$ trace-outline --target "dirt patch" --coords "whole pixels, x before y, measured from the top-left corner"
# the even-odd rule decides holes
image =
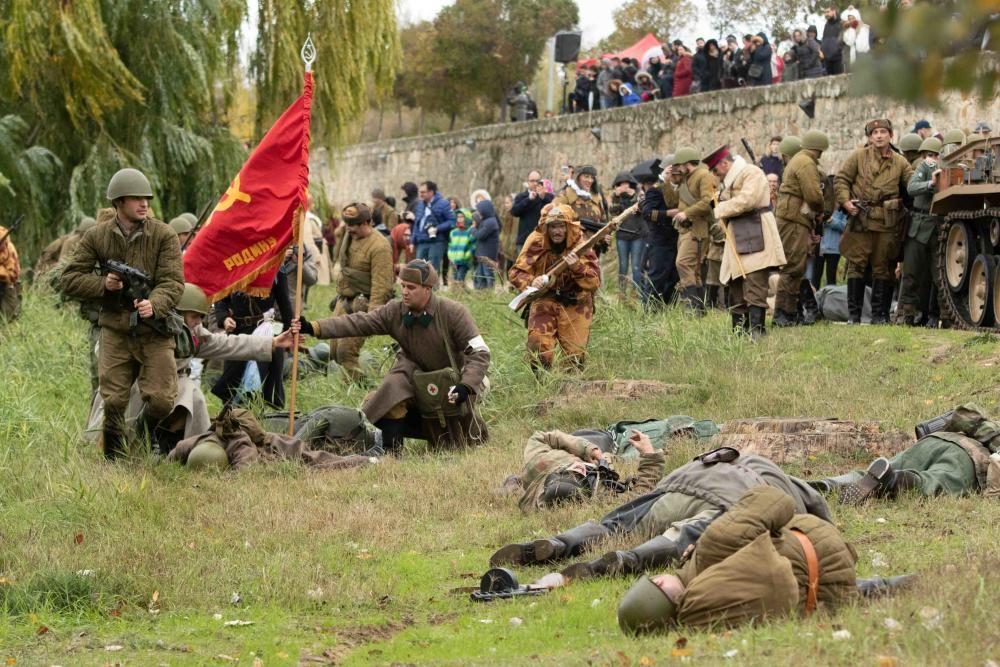
[[[779,465],[802,462],[811,456],[830,453],[853,457],[859,449],[866,451],[872,458],[880,456],[892,456],[913,444],[913,438],[900,431],[883,432],[878,422],[857,422],[828,418],[801,417],[789,418],[762,417],[758,418],[732,420],[722,424],[721,433],[713,438],[713,445],[734,447],[742,452],[757,454],[769,458]]]
[[[933,365],[937,365],[950,359],[955,348],[950,344],[942,344],[932,349],[928,356],[928,362]]]
[[[539,415],[544,415],[553,409],[567,407],[583,397],[598,397],[619,400],[635,400],[641,397],[651,395],[675,394],[693,388],[689,384],[670,384],[649,380],[615,380],[613,381],[570,381],[564,382],[557,393],[539,403],[537,409]]]
[[[338,664],[354,650],[366,644],[386,641],[412,624],[412,620],[405,619],[401,621],[391,621],[385,624],[377,625],[364,625],[340,627],[333,630],[336,635],[337,643],[332,647],[326,649],[317,655],[305,655],[300,658],[299,663],[300,667],[322,664],[327,665],[333,665]]]

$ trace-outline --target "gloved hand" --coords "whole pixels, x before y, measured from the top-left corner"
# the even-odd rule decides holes
[[[456,405],[459,405],[467,401],[471,390],[463,384],[458,384],[451,388],[448,395],[449,403]]]
[[[717,243],[725,243],[726,237],[725,230],[719,222],[714,222],[710,228],[710,235],[713,241]]]
[[[300,332],[307,335],[314,336],[316,335],[313,327],[311,322],[307,320],[304,316],[300,316],[299,321]]]

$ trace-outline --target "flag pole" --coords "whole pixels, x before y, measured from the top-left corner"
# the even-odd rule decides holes
[[[298,231],[296,274],[294,314],[294,321],[298,321],[301,317],[302,305],[302,290],[305,234],[302,225],[304,219],[304,208],[300,204],[293,219],[293,229]],[[294,435],[295,427],[295,411],[297,388],[297,377],[299,349],[299,334],[293,335],[292,364],[289,407],[289,436]],[[316,58],[316,50],[311,38],[310,32],[299,53],[305,67],[305,72],[309,73]]]

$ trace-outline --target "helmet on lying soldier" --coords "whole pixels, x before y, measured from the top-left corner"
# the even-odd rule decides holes
[[[228,456],[225,450],[215,436],[209,436],[197,444],[188,455],[186,465],[192,469],[206,469],[213,468],[220,471],[225,469],[229,466]]]

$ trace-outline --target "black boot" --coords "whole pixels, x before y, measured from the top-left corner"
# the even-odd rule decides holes
[[[707,287],[706,307],[715,308],[720,307],[719,296],[720,285],[711,285]]]
[[[748,333],[748,314],[745,312],[741,313],[733,312],[731,314],[732,328],[734,333],[738,335]]]
[[[126,447],[126,443],[119,429],[105,425],[102,435],[103,453],[106,459],[110,461],[116,459],[125,455],[127,451]]]
[[[550,538],[526,543],[506,545],[493,554],[490,560],[491,566],[510,565],[527,565],[547,562],[553,560],[575,556],[587,545],[610,535],[610,531],[602,525],[588,522]]]
[[[911,471],[898,471],[894,470],[886,457],[879,457],[869,466],[864,476],[855,482],[847,485],[841,489],[840,504],[860,505],[868,499],[873,497],[888,498],[895,498],[899,493],[920,487],[920,478]]]
[[[398,456],[402,453],[405,439],[408,433],[408,424],[406,418],[394,419],[383,418],[374,425],[381,431],[381,444],[382,454],[373,454],[376,456],[383,455],[387,453]]]
[[[869,578],[856,580],[856,586],[858,591],[863,597],[868,598],[877,597],[889,594],[897,590],[908,588],[916,578],[916,575],[902,575],[900,576],[886,577],[876,576]]]
[[[687,302],[689,310],[690,310],[699,317],[705,315],[705,308],[703,291],[703,287],[688,287],[683,291],[683,295]]]
[[[751,340],[757,340],[766,334],[765,322],[766,314],[766,308],[759,306],[748,306],[748,316]]]
[[[695,543],[712,522],[703,519],[686,523],[681,528],[677,540],[672,540],[664,536],[657,536],[630,550],[610,552],[593,561],[572,564],[561,572],[562,576],[573,579],[637,574],[655,568],[665,567],[680,560],[689,546]]]
[[[877,280],[873,281],[871,296],[871,325],[880,325],[887,324],[887,320],[884,315],[885,283],[887,281]]]
[[[818,304],[815,297],[811,283],[807,280],[803,279],[800,284],[800,290],[799,305],[801,317],[800,321],[802,325],[809,326],[815,324],[818,316]]]
[[[847,296],[849,316],[846,324],[861,324],[865,292],[865,285],[863,279],[857,278],[848,278],[847,283]]]
[[[796,326],[797,325],[796,318],[792,315],[782,310],[776,308],[772,320],[772,326],[780,328]]]

